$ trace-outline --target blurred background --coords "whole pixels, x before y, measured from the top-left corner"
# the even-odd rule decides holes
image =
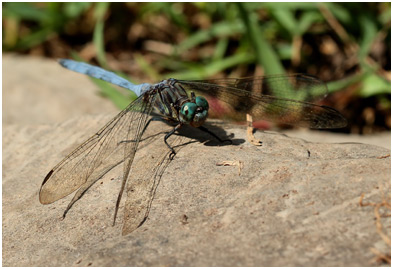
[[[330,94],[322,103],[340,111],[349,121],[348,127],[336,131],[348,133],[367,134],[390,130],[391,126],[391,3],[78,3],[65,3],[2,3],[3,53],[8,52],[52,58],[71,58],[91,63],[116,72],[134,82],[157,82],[165,78],[196,79],[255,76],[291,73],[306,73],[326,81]],[[133,97],[96,80],[104,95],[111,99],[119,108],[124,108]]]

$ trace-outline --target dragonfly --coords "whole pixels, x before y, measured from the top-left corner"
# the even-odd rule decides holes
[[[208,133],[221,142],[229,141],[217,136],[203,125],[209,116],[209,107],[216,107],[216,111],[227,112],[232,120],[242,119],[246,113],[256,118],[280,123],[317,129],[343,128],[348,122],[338,111],[330,107],[310,102],[319,98],[324,98],[328,92],[326,84],[317,78],[302,74],[239,78],[233,78],[202,80],[179,80],[170,78],[154,84],[145,83],[136,85],[114,73],[93,65],[68,59],[59,59],[60,65],[70,70],[111,83],[134,92],[138,97],[97,132],[68,155],[49,172],[44,179],[39,192],[39,201],[43,204],[49,204],[59,200],[75,192],[74,196],[63,213],[63,219],[75,202],[79,200],[90,187],[113,168],[123,163],[123,170],[120,190],[116,201],[113,225],[115,223],[122,196],[131,175],[131,167],[134,172],[143,168],[133,166],[134,158],[152,122],[158,118],[171,124],[170,129],[159,136],[151,135],[146,147],[153,142],[165,145],[166,150],[153,169],[146,169],[146,175],[140,179],[128,184],[132,186],[126,196],[138,195],[147,197],[134,197],[138,202],[142,199],[144,204],[127,215],[129,219],[135,218],[132,225],[125,230],[129,232],[142,225],[146,219],[157,184],[155,180],[149,181],[162,175],[165,165],[177,155],[174,146],[167,141],[183,126],[189,125]],[[144,160],[144,164],[155,157],[155,146],[151,149],[152,158]],[[150,182],[148,187],[146,182]]]

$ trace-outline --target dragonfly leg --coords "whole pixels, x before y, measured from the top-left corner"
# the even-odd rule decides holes
[[[201,126],[197,128],[201,130],[202,130],[202,131],[207,133],[214,137],[216,139],[221,143],[228,142],[231,144],[233,143],[232,140],[228,139],[224,139],[224,140],[220,138],[215,134],[206,128],[206,127]]]
[[[195,102],[196,97],[194,92],[191,92],[190,96],[191,94],[191,102],[192,102],[196,103]]]
[[[179,124],[175,126],[174,129],[173,129],[168,133],[166,135],[164,139],[165,144],[166,144],[171,151],[170,156],[169,156],[171,160],[173,159],[176,154],[175,150],[171,147],[167,141],[167,139],[179,129],[182,125],[183,124]]]
[[[142,137],[147,128],[150,124],[152,121],[158,121],[158,119],[157,119],[153,117],[152,118],[151,117],[145,125],[142,131],[141,136]]]

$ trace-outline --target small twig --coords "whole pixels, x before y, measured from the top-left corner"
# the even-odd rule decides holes
[[[389,154],[388,155],[380,156],[381,157],[376,157],[377,159],[381,159],[388,158],[392,155]]]
[[[242,161],[238,160],[236,161],[223,161],[215,164],[218,166],[238,166],[238,172],[240,176],[241,173],[242,168],[243,170],[244,164]]]
[[[256,139],[253,133],[253,130],[252,121],[253,123],[252,116],[249,114],[246,115],[247,119],[247,140],[252,144],[256,146],[260,146],[262,145],[262,141]]]

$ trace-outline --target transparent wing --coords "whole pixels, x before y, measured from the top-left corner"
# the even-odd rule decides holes
[[[83,143],[51,170],[45,178],[42,184],[39,195],[39,199],[42,204],[48,204],[56,201],[78,190],[65,211],[64,216],[74,203],[85,193],[87,189],[110,170],[124,161],[122,189],[119,195],[119,203],[121,198],[121,194],[128,178],[130,169],[145,125],[152,110],[156,95],[146,95],[138,98],[122,111],[93,136]]]
[[[79,62],[67,59],[59,59],[59,63],[64,67],[68,69],[79,73],[88,75],[95,78],[100,79],[105,81],[133,91],[138,97],[146,90],[152,85],[145,83],[144,84],[136,85],[121,77],[112,72],[103,69],[99,67],[88,64],[87,63]]]
[[[146,220],[149,214],[153,199],[155,195],[156,189],[164,172],[172,159],[168,156],[171,152],[164,142],[164,137],[173,127],[161,121],[151,121],[148,127],[142,137],[138,147],[138,152],[132,165],[132,172],[129,179],[129,183],[126,188],[127,198],[125,204],[122,234],[125,235],[133,231],[142,225]],[[168,138],[168,143],[178,151],[178,147],[183,141],[192,139],[183,136],[173,135]],[[139,150],[144,147],[144,150]]]
[[[324,83],[316,79],[298,75],[292,76],[287,76],[275,76],[254,78],[236,79],[228,79],[189,81],[178,80],[179,84],[189,91],[195,91],[207,97],[210,105],[219,107],[223,114],[229,115],[230,119],[240,120],[244,120],[244,113],[251,114],[255,120],[261,119],[285,124],[301,126],[318,129],[339,128],[346,126],[346,120],[339,112],[332,108],[303,101],[314,99],[312,96],[324,95],[327,91]],[[314,92],[315,94],[310,95],[306,92]]]
[[[293,74],[289,75],[277,75],[256,77],[234,78],[215,79],[207,80],[192,80],[192,82],[199,83],[207,83],[230,87],[231,88],[235,88],[250,92],[256,95],[268,95],[286,98],[299,101],[312,102],[325,98],[328,94],[328,90],[326,84],[318,78],[309,75],[301,74]]]

